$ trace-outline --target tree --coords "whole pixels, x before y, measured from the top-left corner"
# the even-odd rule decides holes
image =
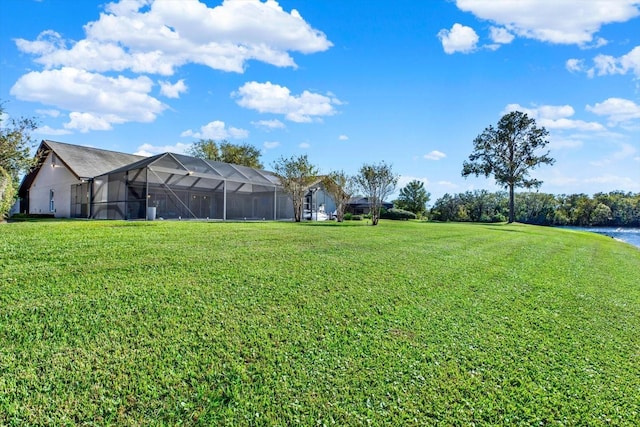
[[[17,184],[21,173],[26,172],[35,165],[36,161],[31,154],[31,149],[34,145],[30,133],[35,130],[38,126],[34,118],[7,118],[4,107],[4,103],[0,101],[0,168],[4,169],[11,177],[15,184]]]
[[[395,189],[398,178],[393,172],[391,167],[384,162],[377,164],[365,164],[360,168],[359,172],[354,178],[356,185],[364,194],[368,199],[372,225],[377,225],[380,217],[380,212],[384,199],[390,195]]]
[[[354,189],[355,184],[353,178],[349,176],[343,171],[334,171],[323,178],[322,182],[326,192],[332,198],[336,205],[336,218],[337,222],[342,222],[344,218],[344,212],[349,201],[355,192]]]
[[[3,220],[10,210],[15,201],[16,193],[16,187],[10,175],[0,166],[0,221]]]
[[[542,182],[536,179],[528,179],[530,171],[540,165],[545,164],[551,165],[556,161],[547,154],[536,155],[537,150],[545,147],[549,142],[545,139],[549,133],[544,127],[538,128],[534,119],[530,118],[524,113],[516,111],[504,115],[499,121],[496,128],[490,126],[474,139],[474,150],[467,161],[463,163],[462,177],[471,175],[487,177],[493,175],[497,183],[508,189],[509,195],[509,223],[514,222],[514,191],[515,187],[534,188],[539,188]]]
[[[244,144],[236,145],[224,140],[218,143],[211,139],[202,139],[192,144],[188,151],[189,154],[195,157],[205,159],[246,166],[259,169],[264,168],[260,161],[261,152],[255,147],[249,144]]]
[[[423,215],[426,210],[426,205],[430,199],[430,194],[424,188],[424,183],[417,180],[413,180],[400,190],[399,197],[395,202],[396,207],[413,213],[420,217]]]
[[[310,163],[306,155],[302,155],[298,157],[293,156],[289,158],[281,157],[273,163],[274,172],[279,178],[284,190],[291,198],[293,202],[294,216],[295,222],[300,222],[302,218],[302,211],[304,203],[304,198],[308,191],[309,187],[317,179],[318,171],[316,167]]]
[[[23,118],[13,119],[6,116],[3,102],[0,102],[0,219],[4,218],[7,214],[15,199],[21,173],[28,172],[36,163],[37,159],[31,156],[31,150],[33,143],[30,133],[38,127],[35,119],[29,118]]]
[[[187,153],[192,156],[203,159],[219,161],[220,156],[220,152],[216,142],[211,139],[201,139],[194,143],[187,149]]]

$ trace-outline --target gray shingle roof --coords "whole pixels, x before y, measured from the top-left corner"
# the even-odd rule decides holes
[[[75,145],[47,140],[42,143],[55,153],[61,161],[65,163],[70,170],[80,178],[91,178],[146,158],[142,156],[89,147]]]

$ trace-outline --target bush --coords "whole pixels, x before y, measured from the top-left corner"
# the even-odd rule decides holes
[[[415,213],[400,209],[393,208],[388,210],[381,215],[381,218],[385,219],[398,220],[402,220],[417,219],[417,215]]]
[[[346,222],[348,220],[358,221],[362,220],[362,216],[360,215],[355,215],[349,212],[346,212],[343,217],[343,218]]]
[[[0,166],[0,221],[7,217],[9,212],[15,201],[16,190],[14,186],[13,181],[10,175]]]

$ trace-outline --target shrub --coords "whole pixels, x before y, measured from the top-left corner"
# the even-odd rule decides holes
[[[4,219],[8,214],[15,201],[16,190],[11,177],[1,166],[0,168],[0,220]]]
[[[381,218],[395,220],[402,220],[417,219],[417,215],[415,213],[400,209],[393,208],[388,210],[381,215]]]

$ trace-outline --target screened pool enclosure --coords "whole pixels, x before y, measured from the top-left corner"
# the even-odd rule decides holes
[[[277,177],[269,172],[242,166],[201,159],[179,154],[166,153],[144,159],[96,177],[92,181],[77,185],[87,187],[86,192],[80,187],[76,193],[86,196],[90,201],[91,219],[189,219],[244,220],[279,220],[292,218],[293,212],[292,201],[282,190]],[[77,209],[82,209],[83,203],[78,198]]]

